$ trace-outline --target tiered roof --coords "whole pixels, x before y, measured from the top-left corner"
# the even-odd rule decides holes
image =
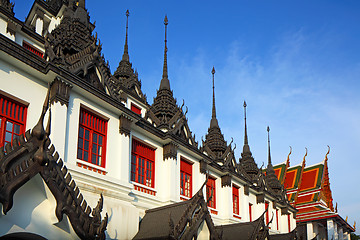
[[[100,41],[98,44],[97,35],[92,35],[95,25],[90,22],[90,17],[85,7],[85,0],[79,0],[78,5],[75,0],[70,0],[68,6],[65,8],[61,22],[45,39],[45,54],[44,58],[57,65],[66,69],[76,75],[89,84],[99,90],[105,92],[105,85],[111,76],[109,67],[101,53],[101,46]],[[101,75],[99,78],[96,69],[97,68]]]
[[[307,149],[301,164],[290,167],[289,162],[289,155],[287,161],[281,164],[274,166],[274,169],[280,182],[282,182],[287,190],[287,197],[291,204],[298,210],[297,216],[297,222],[305,222],[331,218],[337,219],[348,228],[353,231],[352,227],[344,221],[338,213],[336,207],[334,210],[332,194],[330,187],[328,167],[328,155],[330,152],[330,148],[329,148],[324,160],[320,163],[309,166],[305,166],[305,159],[307,155]]]

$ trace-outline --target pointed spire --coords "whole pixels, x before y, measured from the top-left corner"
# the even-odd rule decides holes
[[[270,145],[270,139],[269,134],[270,130],[269,126],[267,126],[268,138],[268,166],[272,165],[271,160]]]
[[[164,57],[163,72],[162,79],[161,81],[159,90],[165,89],[170,90],[170,83],[168,77],[167,59],[167,31],[168,19],[166,15],[165,16],[164,22],[165,28],[165,38]]]
[[[215,89],[214,83],[214,79],[215,69],[213,65],[212,72],[212,78],[213,88],[212,86],[213,90],[213,99],[212,114],[212,118],[216,118],[216,114],[215,101],[215,92],[214,88]]]
[[[212,75],[213,91],[213,96],[212,113],[212,118],[210,124],[210,128],[214,127],[218,127],[218,122],[216,116],[215,98],[215,90],[214,81],[215,69],[213,65],[212,72],[211,71]]]
[[[243,103],[244,111],[244,117],[245,127],[244,142],[245,145],[248,145],[248,141],[247,130],[246,115],[246,109],[247,105],[245,99],[244,101],[244,105]]]
[[[127,61],[129,61],[128,46],[128,24],[129,10],[127,10],[126,13],[127,20],[126,21],[126,36],[125,40],[124,51],[123,55],[122,60]]]
[[[247,104],[245,100],[244,101],[244,105],[243,103],[244,111],[244,118],[245,126],[244,135],[244,139],[243,154],[250,154],[251,156],[250,148],[248,144],[247,126],[246,117],[246,110]]]

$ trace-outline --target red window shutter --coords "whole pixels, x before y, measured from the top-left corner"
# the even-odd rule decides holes
[[[0,147],[5,145],[7,143],[12,143],[13,139],[14,139],[25,133],[25,128],[27,113],[27,106],[16,101],[8,97],[4,96],[0,94]]]
[[[276,209],[276,220],[277,230],[279,230],[279,222],[278,209]]]
[[[238,187],[234,185],[233,185],[232,189],[233,195],[233,213],[238,215],[239,213],[239,187]]]
[[[266,224],[270,223],[269,222],[269,208],[268,210],[269,206],[269,202],[266,201],[265,204],[265,210],[267,210],[266,215]]]
[[[180,167],[180,195],[184,196],[189,198],[192,197],[192,164],[187,161],[183,158],[181,156]]]
[[[106,156],[106,151],[107,129],[107,121],[103,119],[91,112],[85,109],[81,108],[80,111],[79,126],[78,141],[78,145],[77,158],[91,163],[105,168]]]
[[[155,149],[133,138],[132,142],[132,146],[131,169],[131,181],[139,183],[154,188],[155,164]]]
[[[210,201],[208,201],[208,206],[215,209],[216,207],[216,191],[215,178],[211,177],[209,177],[206,186],[206,193],[207,199],[209,199],[212,193],[212,197]]]
[[[131,104],[131,110],[137,114],[141,115],[141,108],[132,103]]]

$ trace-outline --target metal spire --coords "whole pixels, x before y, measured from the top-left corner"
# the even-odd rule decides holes
[[[215,69],[213,65],[212,71],[212,75],[213,91],[213,99],[212,114],[212,118],[216,118],[216,114],[215,101],[215,92],[214,88],[215,90],[214,83],[214,79]]]
[[[270,130],[269,126],[267,126],[268,138],[268,166],[272,165],[271,161],[270,146],[270,139],[269,134]]]
[[[164,22],[165,28],[165,43],[164,54],[164,58],[163,73],[161,82],[159,90],[163,89],[167,89],[170,90],[170,84],[168,78],[167,58],[167,31],[168,19],[166,15],[165,16]]]
[[[126,21],[126,36],[125,40],[124,51],[123,55],[122,60],[129,61],[128,48],[128,24],[129,10],[127,10],[126,13],[127,20]]]
[[[244,142],[245,145],[248,145],[248,141],[247,130],[246,115],[246,109],[247,105],[245,99],[244,101],[244,105],[243,103],[244,111],[244,115],[245,127]]]

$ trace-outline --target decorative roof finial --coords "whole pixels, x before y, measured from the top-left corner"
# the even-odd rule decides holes
[[[122,60],[129,61],[128,46],[128,24],[129,10],[127,10],[126,13],[127,20],[126,21],[126,36],[125,40],[124,51],[123,55]]]
[[[164,21],[165,29],[165,38],[164,59],[163,70],[163,74],[159,90],[164,89],[170,90],[170,83],[168,79],[168,75],[167,58],[167,31],[168,19],[166,14],[165,17]]]
[[[270,130],[269,126],[267,126],[268,138],[268,165],[272,165],[271,161],[270,146],[270,139],[269,134]]]
[[[215,92],[214,88],[215,90],[214,83],[214,79],[215,69],[213,65],[212,71],[212,75],[213,91],[213,99],[212,114],[212,118],[216,118],[216,114],[215,101]]]
[[[328,161],[328,157],[327,157],[330,152],[330,148],[329,145],[327,145],[328,149],[327,153],[326,153],[324,161],[327,162]]]

